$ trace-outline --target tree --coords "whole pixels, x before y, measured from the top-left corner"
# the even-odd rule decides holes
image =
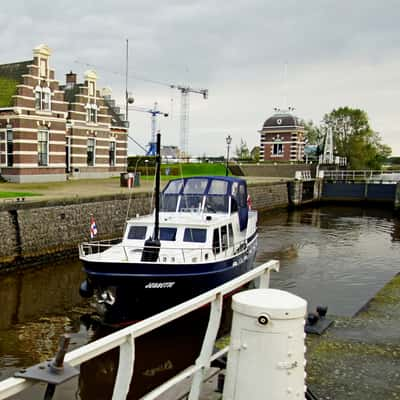
[[[335,154],[342,157],[346,157],[349,167],[353,169],[380,169],[383,163],[391,155],[391,150],[389,146],[381,143],[381,139],[379,134],[371,129],[367,113],[363,110],[346,107],[341,107],[332,111],[324,116],[324,121],[326,126],[332,128],[334,147],[335,145]]]
[[[254,146],[250,153],[250,155],[251,159],[255,162],[259,162],[260,152],[260,146]]]
[[[304,127],[304,136],[307,143],[308,144],[314,145],[318,145],[322,142],[323,136],[323,134],[320,127],[316,125],[313,124],[315,123],[311,120],[307,121],[303,120],[301,122]]]
[[[250,152],[248,148],[247,144],[241,137],[241,141],[239,146],[236,146],[236,150],[235,151],[237,157],[242,160],[246,159],[250,159]]]

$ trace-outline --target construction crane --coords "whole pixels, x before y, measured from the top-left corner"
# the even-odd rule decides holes
[[[132,110],[142,112],[146,112],[151,114],[151,136],[149,144],[149,147],[145,155],[152,156],[156,155],[156,138],[157,122],[157,118],[160,114],[161,115],[167,118],[169,114],[158,110],[158,104],[159,103],[155,102],[153,108],[149,108],[134,106],[129,106],[129,109]]]
[[[133,104],[133,98],[130,97],[128,93],[128,78],[130,77],[136,80],[142,81],[154,84],[168,87],[174,89],[178,89],[181,93],[181,104],[180,127],[180,147],[181,153],[184,157],[188,157],[189,116],[189,110],[190,106],[189,101],[189,93],[197,93],[203,95],[204,100],[208,98],[208,89],[195,89],[189,86],[176,84],[172,84],[148,78],[134,74],[128,74],[128,41],[127,39],[126,48],[126,71],[125,75],[126,83],[125,97],[126,105],[126,115],[128,115],[128,104]],[[98,69],[105,69],[92,64],[76,60],[75,63]],[[112,71],[107,71],[117,74],[121,74],[118,72]],[[140,112],[145,110],[136,110]],[[153,138],[151,142],[154,142]]]
[[[171,84],[170,87],[178,89],[181,93],[181,104],[180,127],[180,147],[181,153],[183,157],[187,157],[189,153],[188,152],[188,147],[189,125],[189,110],[190,106],[189,97],[189,93],[195,93],[202,94],[204,99],[208,99],[208,89],[195,89],[188,86],[177,85]]]

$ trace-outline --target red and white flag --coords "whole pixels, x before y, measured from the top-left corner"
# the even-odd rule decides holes
[[[253,209],[252,208],[252,200],[250,195],[248,193],[247,200],[247,205],[249,210]]]
[[[90,238],[93,239],[97,234],[97,226],[95,220],[93,216],[91,216],[90,223]]]

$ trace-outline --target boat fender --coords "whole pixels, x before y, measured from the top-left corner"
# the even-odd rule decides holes
[[[79,290],[81,297],[85,298],[89,298],[93,296],[94,292],[92,285],[86,280],[84,280],[81,284]]]

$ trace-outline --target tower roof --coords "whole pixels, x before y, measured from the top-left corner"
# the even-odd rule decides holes
[[[265,121],[263,125],[263,130],[268,129],[282,128],[286,128],[303,127],[301,123],[300,119],[295,116],[289,111],[283,110],[279,110]]]

